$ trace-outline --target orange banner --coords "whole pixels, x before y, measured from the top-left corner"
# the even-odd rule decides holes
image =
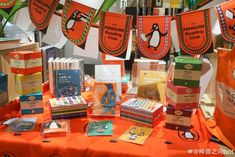
[[[169,52],[170,48],[170,42],[171,38],[170,37],[171,21],[171,17],[169,16],[139,16],[137,20],[137,41],[139,52],[140,55],[147,58],[152,59],[161,59]]]
[[[176,16],[177,30],[179,41],[180,46],[182,53],[185,53],[193,55],[197,55],[202,54],[208,52],[213,45],[212,44],[212,34],[211,23],[210,12],[209,8],[204,10],[194,11],[193,12],[183,13],[181,14]]]
[[[90,29],[90,27],[93,21],[96,10],[87,6],[81,4],[73,1],[71,0],[67,0],[64,5],[63,13],[62,18],[62,30],[65,36],[71,41],[78,46],[84,49],[85,49],[85,46],[88,33]]]
[[[129,37],[131,29],[132,20],[132,16],[125,15],[123,14],[119,14],[107,12],[101,12],[101,17],[99,29],[99,51],[116,57],[126,58],[126,54],[127,50]]]
[[[230,0],[230,1],[223,3],[219,5],[215,6],[216,13],[219,21],[222,35],[225,40],[229,42],[235,42],[235,10],[234,5],[235,7],[235,2],[234,0]]]
[[[30,18],[32,22],[38,30],[42,31],[45,34],[47,30],[47,28],[57,6],[59,2],[59,0],[29,0],[28,2],[28,6],[29,10]]]

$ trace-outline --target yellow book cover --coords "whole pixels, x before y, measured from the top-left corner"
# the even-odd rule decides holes
[[[140,74],[138,93],[138,97],[145,98],[147,98],[153,100],[159,101],[163,103],[164,101],[165,92],[165,88],[166,72],[158,71],[148,71],[142,70],[141,69]]]
[[[123,140],[124,141],[138,144],[143,145],[146,140],[150,135],[152,133],[153,129],[151,128],[143,127],[133,126],[131,127],[123,134],[119,137],[119,140]]]
[[[116,83],[109,83],[99,82],[95,82],[94,87],[94,96],[93,94],[94,100],[94,104],[92,108],[92,115],[96,115],[96,116],[100,115],[109,116],[115,115],[116,111]]]

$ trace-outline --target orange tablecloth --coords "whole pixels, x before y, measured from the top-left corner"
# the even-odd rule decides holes
[[[110,142],[110,139],[118,138],[122,134],[131,126],[136,124],[135,123],[121,118],[120,117],[112,118],[114,127],[113,136],[97,137],[89,137],[85,136],[84,126],[86,125],[90,118],[71,119],[71,134],[65,137],[59,137],[51,138],[49,142],[42,142],[42,139],[40,135],[40,123],[49,118],[50,116],[49,110],[45,103],[45,113],[40,115],[30,115],[30,117],[35,116],[37,117],[37,124],[34,131],[30,132],[24,132],[19,136],[15,136],[11,133],[5,133],[5,126],[0,126],[0,157],[4,156],[4,153],[9,155],[9,157],[66,157],[89,156],[102,157],[106,156],[119,157],[121,156],[126,157],[130,156],[143,157],[157,157],[155,156],[164,157],[182,157],[198,155],[200,157],[213,155],[214,156],[224,156],[218,153],[219,149],[219,145],[209,141],[210,136],[207,131],[204,125],[204,119],[200,109],[193,118],[193,130],[197,132],[200,137],[198,141],[185,141],[178,136],[178,131],[171,130],[164,128],[164,121],[157,125],[149,138],[144,145],[138,145],[117,140],[117,143]],[[19,101],[10,102],[7,106],[0,110],[0,120],[13,115],[19,115]],[[46,93],[44,97],[44,102],[48,101],[49,95]],[[171,141],[173,144],[165,144],[165,141]]]

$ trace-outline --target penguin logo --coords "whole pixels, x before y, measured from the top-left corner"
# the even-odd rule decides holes
[[[159,46],[161,41],[161,37],[165,36],[165,34],[166,36],[168,32],[162,33],[159,28],[159,25],[156,23],[155,22],[152,26],[152,28],[151,32],[146,35],[145,38],[149,36],[150,36],[148,43],[148,48],[154,47],[153,48],[155,49],[153,50],[157,50],[158,46]]]
[[[71,16],[70,16],[66,22],[66,29],[67,31],[70,30],[74,31],[75,23],[81,21],[82,21],[81,18],[82,12],[78,11],[80,10],[75,10]]]
[[[226,9],[226,17],[230,19],[230,20],[234,20],[235,18],[235,13],[232,11],[228,9],[227,11]],[[234,31],[235,31],[235,25],[231,26],[233,25],[230,25],[229,28],[230,29]],[[235,10],[235,8],[232,9]]]

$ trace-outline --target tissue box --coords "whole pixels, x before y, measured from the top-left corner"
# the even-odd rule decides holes
[[[25,95],[35,93],[41,93],[42,91],[42,73],[40,72],[30,75],[26,75],[18,74],[16,76],[16,89],[17,93],[21,95]]]
[[[180,86],[197,87],[199,86],[200,82],[201,72],[202,66],[202,62],[199,60],[192,57],[176,57],[175,60],[175,67],[173,77],[173,84],[177,86],[177,85]]]
[[[0,107],[6,105],[4,104],[8,103],[8,79],[7,74],[0,73]]]
[[[43,100],[42,93],[36,93],[34,94],[24,95],[20,96],[20,100],[21,112],[23,115],[28,114],[38,114],[43,113]]]
[[[198,108],[200,92],[200,87],[196,87],[192,88],[183,86],[174,86],[171,81],[168,81],[167,84],[166,97],[166,101],[174,107],[174,108],[179,109],[191,109]]]
[[[168,105],[167,107],[166,116],[165,127],[169,129],[178,130],[180,130],[185,131],[189,129],[191,125],[191,122],[192,110],[177,110],[172,107],[174,106]]]
[[[42,65],[41,52],[25,51],[17,51],[15,52],[11,52],[9,55],[10,58],[11,72],[17,74],[32,74],[37,72],[41,72],[42,70]]]

